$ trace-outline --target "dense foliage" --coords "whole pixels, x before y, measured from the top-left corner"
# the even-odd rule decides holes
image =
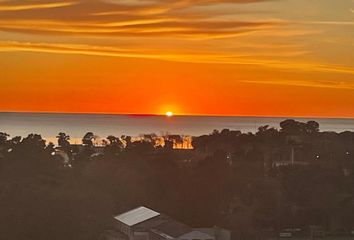
[[[321,225],[329,231],[341,229],[349,230],[354,227],[354,132],[337,133],[329,132],[320,132],[318,123],[314,122],[303,123],[292,120],[281,122],[279,130],[264,125],[255,134],[229,130],[215,131],[209,135],[194,137],[193,142],[194,150],[174,150],[169,143],[164,147],[157,147],[151,136],[135,143],[129,136],[116,137],[108,135],[106,147],[95,147],[92,143],[95,136],[92,132],[85,135],[80,146],[69,145],[70,137],[64,133],[58,133],[58,147],[47,143],[39,135],[31,134],[25,138],[17,137],[10,139],[6,133],[0,133],[0,239],[52,239],[81,240],[98,239],[99,235],[109,226],[112,215],[140,205],[144,205],[167,214],[194,227],[219,225],[233,231],[233,239],[253,239],[267,231],[278,231],[285,228],[298,228],[305,229],[311,225]],[[68,157],[62,157],[59,153]]]

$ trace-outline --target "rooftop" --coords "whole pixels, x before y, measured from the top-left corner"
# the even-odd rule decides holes
[[[177,238],[182,235],[192,231],[192,229],[188,226],[184,224],[179,222],[172,219],[169,219],[169,220],[161,224],[155,228],[150,231],[152,231],[157,234],[166,238],[169,239]]]
[[[160,213],[154,211],[148,208],[142,206],[124,213],[114,217],[117,220],[129,226],[133,226],[137,224],[145,221],[160,215]]]

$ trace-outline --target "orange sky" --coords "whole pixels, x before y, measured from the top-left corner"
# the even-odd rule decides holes
[[[99,0],[48,1],[44,0],[30,1],[0,0],[0,80],[2,96],[0,103],[0,111],[91,112],[120,113],[148,113],[159,114],[170,111],[180,114],[227,115],[289,116],[347,117],[354,117],[354,2],[350,0],[283,0],[279,1],[255,0]]]

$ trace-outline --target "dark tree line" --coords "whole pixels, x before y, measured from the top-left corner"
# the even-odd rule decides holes
[[[95,133],[88,133],[84,136],[80,145],[69,144],[70,137],[64,133],[59,133],[57,147],[52,144],[46,144],[40,135],[32,134],[24,138],[18,137],[11,138],[7,133],[0,133],[0,239],[97,239],[104,230],[109,227],[112,215],[140,205],[144,205],[167,214],[187,224],[197,227],[218,225],[233,230],[233,239],[258,239],[270,231],[278,231],[285,228],[300,228],[305,230],[311,225],[319,225],[330,231],[341,229],[348,231],[354,227],[354,158],[354,132],[337,133],[320,131],[318,123],[312,121],[305,123],[287,119],[281,123],[279,129],[261,126],[255,134],[231,130],[214,131],[210,134],[193,138],[193,151],[174,150],[171,142],[181,141],[180,136],[165,136],[166,147],[160,147],[155,143],[156,136],[152,134],[144,136],[140,141],[134,141],[128,136],[108,136],[105,146],[94,146]]]

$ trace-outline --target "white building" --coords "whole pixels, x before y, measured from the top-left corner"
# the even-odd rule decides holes
[[[230,240],[230,232],[227,230],[219,228],[208,228],[194,229],[167,216],[142,206],[116,216],[113,219],[113,227],[114,229],[107,231],[103,234],[101,239],[108,240]]]
[[[150,229],[164,222],[166,217],[157,212],[145,207],[139,207],[114,217],[114,229],[125,235],[127,240],[149,240]]]

